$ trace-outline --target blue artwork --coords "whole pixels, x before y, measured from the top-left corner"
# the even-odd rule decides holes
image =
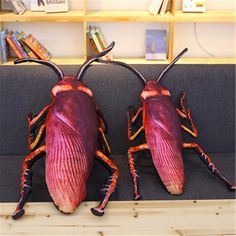
[[[165,30],[146,30],[146,60],[165,60],[167,57],[167,31]]]

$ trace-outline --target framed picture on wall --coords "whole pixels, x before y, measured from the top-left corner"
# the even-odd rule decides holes
[[[68,0],[45,0],[46,2],[45,8],[45,12],[49,13],[52,12],[64,12],[68,11]]]

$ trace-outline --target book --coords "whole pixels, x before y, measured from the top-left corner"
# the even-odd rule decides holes
[[[91,27],[90,25],[87,31],[88,38],[92,47],[94,52],[97,53],[104,51],[107,47],[108,46],[105,39],[103,34],[100,28],[95,26]],[[102,59],[107,60],[111,60],[113,57],[111,53],[109,51],[109,53],[102,57]]]
[[[26,52],[24,50],[21,45],[18,41],[17,38],[16,38],[19,33],[20,32],[16,31],[12,34],[11,38],[12,36],[12,40],[13,42],[16,46],[18,50],[23,58],[27,58],[28,56]]]
[[[9,46],[18,58],[22,58],[21,54],[18,52],[17,48],[14,43],[13,44],[12,37],[11,36],[13,32],[9,32],[6,36],[6,42],[7,42]]]
[[[8,61],[9,57],[9,50],[8,46],[6,42],[6,36],[8,32],[6,31],[8,30],[4,30],[0,32],[0,52],[1,56],[0,59],[1,63],[6,63]]]
[[[107,47],[108,46],[106,42],[103,34],[100,28],[101,27],[96,27],[95,30],[95,34],[102,49],[103,50],[105,50]],[[112,60],[113,56],[112,56],[111,52],[110,52],[106,54],[105,57],[107,60]]]
[[[23,38],[23,42],[37,55],[40,59],[45,60],[50,60],[52,56],[50,52],[35,38],[34,38],[32,34],[29,34],[27,37]]]
[[[153,15],[157,15],[161,7],[163,0],[152,0],[152,1],[148,9],[149,12]]]
[[[146,60],[165,60],[167,57],[167,31],[165,30],[146,30]]]
[[[26,38],[26,35],[23,31],[19,33],[16,37],[17,41],[18,41],[25,52],[27,53],[28,57],[33,58],[38,58],[36,54],[24,43],[24,38]]]
[[[16,39],[15,39],[13,31],[10,31],[6,36],[6,40],[12,50],[16,55],[19,59],[21,59],[25,57],[28,57],[23,50],[18,44]]]
[[[19,14],[23,14],[27,9],[23,1],[21,0],[8,0],[9,3],[11,8],[15,13]]]
[[[163,1],[160,11],[160,15],[164,15],[166,13],[167,7],[169,0],[163,0]]]
[[[1,0],[1,10],[6,10],[7,11],[12,10],[11,3],[10,5],[9,0]]]
[[[95,33],[96,31],[96,27],[91,27],[90,32],[94,41],[95,44],[98,52],[102,52],[103,50],[101,46]],[[101,58],[105,60],[107,58],[104,56]]]
[[[46,6],[45,0],[31,0],[30,3],[30,7],[31,11],[45,11],[45,4]]]
[[[46,0],[45,8],[45,12],[49,13],[52,12],[65,12],[69,10],[68,7],[68,0]]]
[[[93,49],[96,54],[99,53],[98,49],[97,48],[94,40],[91,33],[91,26],[90,26],[87,31],[87,35],[91,45]]]

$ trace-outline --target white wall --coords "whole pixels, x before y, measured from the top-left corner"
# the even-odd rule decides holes
[[[82,57],[84,44],[83,39],[83,23],[6,23],[3,27],[12,30],[23,30],[27,33],[31,33],[43,43],[52,53],[54,57]],[[168,24],[152,23],[125,23],[101,23],[95,24],[101,27],[108,42],[116,41],[116,46],[114,50],[114,56],[119,57],[144,57],[145,53],[145,29],[168,29]],[[197,23],[196,28],[198,39],[202,47],[217,57],[236,57],[235,36],[235,24]],[[187,57],[209,57],[209,55],[201,49],[197,43],[194,32],[194,24],[190,23],[177,23],[175,29],[174,51],[175,55],[185,47],[190,48]],[[87,8],[90,10],[107,10],[111,9],[116,10],[142,10],[147,9],[151,0],[87,0]],[[236,9],[235,0],[207,0],[207,9]],[[68,0],[70,9],[82,9],[82,1],[74,0]],[[181,0],[177,0],[177,9],[181,9]],[[24,0],[29,7],[30,0]]]

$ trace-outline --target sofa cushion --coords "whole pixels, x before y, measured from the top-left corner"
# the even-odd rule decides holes
[[[200,160],[197,154],[193,152],[186,152],[184,156],[185,172],[186,180],[183,194],[179,196],[174,196],[169,194],[164,187],[158,175],[155,170],[150,155],[146,156],[145,153],[136,156],[136,164],[140,177],[140,190],[144,200],[160,200],[169,199],[173,200],[196,199],[231,199],[235,198],[235,192],[230,192],[221,181],[212,175]],[[0,168],[1,175],[0,182],[0,202],[14,202],[19,200],[19,190],[23,156],[0,156],[1,163]],[[112,158],[120,170],[117,188],[112,196],[111,200],[133,200],[133,187],[128,167],[127,156],[125,155],[113,155]],[[33,190],[29,201],[51,201],[45,182],[44,168],[44,157],[33,165]],[[86,200],[100,200],[100,191],[105,179],[109,175],[105,168],[99,163],[95,161],[93,169],[88,181],[87,186],[88,194]],[[235,181],[235,161],[234,154],[226,153],[211,153],[212,159],[221,172],[231,181]]]

